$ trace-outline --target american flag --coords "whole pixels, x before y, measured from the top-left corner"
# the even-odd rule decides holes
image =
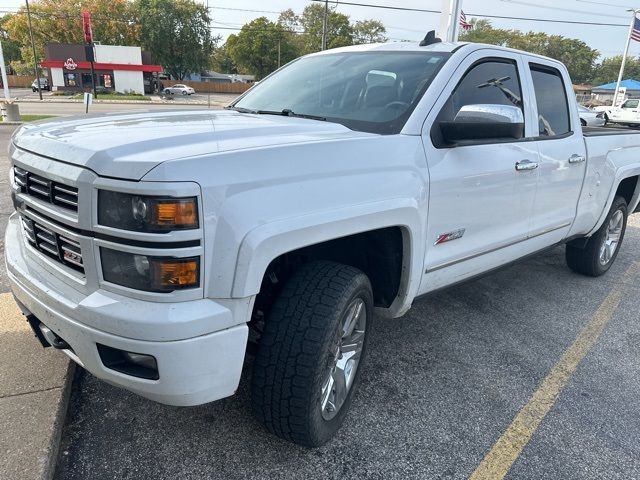
[[[631,39],[635,40],[636,41],[640,41],[640,20],[636,17],[634,21],[634,24],[633,29],[631,33]]]
[[[466,16],[464,12],[462,10],[461,12],[459,22],[460,27],[464,30],[469,30],[473,29],[473,24],[467,22]],[[636,18],[636,27],[634,27],[634,32],[636,32],[636,28],[640,25],[639,21]],[[637,40],[640,41],[640,28],[637,33],[638,37]]]

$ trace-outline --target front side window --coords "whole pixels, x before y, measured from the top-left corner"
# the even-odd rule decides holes
[[[630,109],[633,108],[637,108],[640,101],[638,100],[628,100],[623,103],[622,108]]]
[[[463,106],[488,104],[495,105],[504,105],[515,106],[523,110],[522,94],[517,69],[514,63],[506,61],[485,61],[474,66],[467,72],[454,91],[441,111],[438,118],[439,121],[454,121]]]
[[[565,88],[561,73],[557,69],[540,65],[530,64],[531,71],[538,112],[539,135],[543,137],[549,137],[563,135],[571,131],[568,102]]]
[[[328,121],[342,124],[351,129],[374,133],[388,134],[399,133],[429,85],[450,54],[426,52],[356,52],[334,53],[304,57],[293,62],[255,86],[244,96],[231,106],[236,110],[254,113],[310,116]]]

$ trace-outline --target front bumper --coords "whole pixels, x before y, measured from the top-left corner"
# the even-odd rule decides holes
[[[16,215],[9,219],[5,240],[5,252],[8,274],[13,292],[19,302],[40,321],[69,344],[70,348],[63,350],[67,355],[97,377],[150,399],[170,405],[187,406],[202,404],[231,395],[236,391],[241,373],[249,328],[244,323],[233,325],[233,313],[224,306],[206,299],[176,303],[151,303],[100,290],[85,296],[33,262],[22,238]],[[150,380],[127,375],[108,368],[104,365],[98,352],[97,344],[156,357],[159,380]],[[202,312],[208,305],[210,314],[206,318]],[[97,326],[102,323],[109,326],[107,332]],[[197,335],[185,339],[185,332],[193,332]],[[121,312],[129,312],[129,319]]]

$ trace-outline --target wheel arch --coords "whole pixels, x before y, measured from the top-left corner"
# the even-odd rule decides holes
[[[416,238],[422,230],[419,211],[408,199],[404,204],[381,210],[381,206],[374,203],[359,208],[360,214],[354,217],[343,212],[327,212],[318,216],[312,215],[274,222],[255,228],[247,234],[240,246],[232,290],[232,297],[245,297],[259,294],[270,271],[269,267],[283,257],[312,252],[311,257],[338,260],[347,253],[353,253],[353,245],[367,246],[367,241],[376,240],[374,248],[383,251],[396,248],[392,245],[401,245],[402,250],[396,296],[388,302],[383,302],[379,313],[386,316],[398,316],[407,311],[418,289],[422,263]],[[346,245],[346,253],[338,249]]]
[[[640,167],[636,165],[629,165],[618,170],[616,174],[616,178],[611,189],[608,199],[596,224],[587,236],[593,235],[602,225],[613,203],[614,199],[617,195],[621,195],[626,200],[630,214],[638,210],[640,206]]]

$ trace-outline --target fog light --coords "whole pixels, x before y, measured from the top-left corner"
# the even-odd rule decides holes
[[[102,362],[106,368],[128,375],[140,378],[155,380],[159,380],[159,375],[156,358],[150,355],[125,351],[97,343],[98,352]]]

